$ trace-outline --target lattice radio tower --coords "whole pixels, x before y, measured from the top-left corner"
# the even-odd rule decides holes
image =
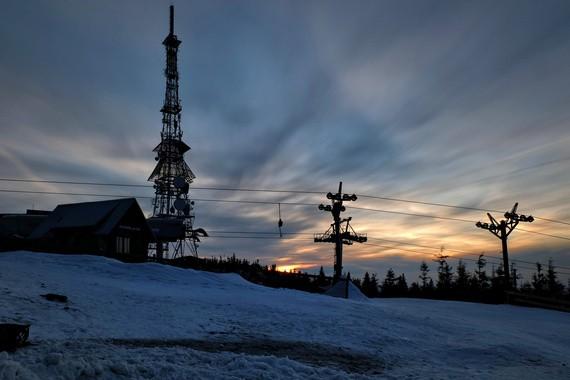
[[[181,42],[174,33],[174,7],[170,5],[170,24],[169,33],[163,42],[166,50],[166,67],[164,71],[166,79],[166,86],[164,102],[161,110],[162,116],[161,143],[153,150],[156,154],[156,166],[148,180],[154,182],[155,196],[153,203],[153,218],[157,218],[165,222],[177,222],[172,225],[183,225],[185,232],[184,237],[174,241],[166,241],[158,242],[156,246],[156,253],[158,258],[167,257],[169,250],[173,250],[172,257],[183,256],[185,247],[189,247],[192,253],[196,255],[197,245],[195,241],[199,241],[193,228],[193,204],[188,197],[189,185],[194,181],[195,175],[184,160],[184,154],[190,150],[189,146],[182,141],[181,116],[181,107],[179,97],[179,75],[177,67],[177,59],[178,49]]]
[[[322,211],[331,212],[334,221],[329,228],[324,234],[315,234],[314,238],[314,242],[327,242],[335,244],[334,274],[333,281],[335,283],[342,278],[342,265],[343,245],[351,245],[355,242],[362,243],[366,242],[367,238],[366,234],[357,234],[350,224],[352,217],[341,219],[340,214],[346,210],[343,201],[356,201],[358,197],[354,194],[350,195],[342,193],[342,182],[340,182],[338,192],[335,194],[329,192],[326,197],[332,201],[332,205],[325,205],[321,204],[317,207]]]

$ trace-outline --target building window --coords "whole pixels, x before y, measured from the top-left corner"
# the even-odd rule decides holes
[[[128,237],[116,237],[116,253],[119,254],[130,254],[130,238]]]

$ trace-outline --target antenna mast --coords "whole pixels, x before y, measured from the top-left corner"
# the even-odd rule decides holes
[[[173,35],[174,33],[174,7],[172,4],[170,7],[170,16],[169,21],[170,19],[170,24],[169,35]]]
[[[171,257],[184,256],[184,246],[189,246],[193,254],[197,253],[197,241],[199,241],[193,228],[193,205],[188,196],[189,186],[196,177],[184,160],[184,154],[190,150],[189,146],[182,141],[181,118],[181,107],[179,97],[179,77],[177,65],[177,55],[179,46],[181,42],[174,33],[174,7],[170,5],[169,33],[162,43],[165,47],[166,53],[166,66],[164,73],[166,80],[165,98],[161,109],[162,117],[161,143],[153,150],[156,154],[156,166],[148,180],[154,182],[155,196],[153,203],[153,215],[151,219],[158,227],[158,231],[170,229],[168,237],[161,232],[157,233],[156,254],[157,258],[169,257],[169,248],[173,248],[174,252]],[[173,229],[180,232],[172,234]]]

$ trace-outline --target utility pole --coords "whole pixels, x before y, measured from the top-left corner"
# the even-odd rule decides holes
[[[354,194],[350,195],[342,193],[342,182],[340,182],[337,194],[327,193],[327,199],[331,200],[332,205],[325,205],[321,204],[317,207],[320,211],[331,212],[333,218],[333,222],[327,231],[323,234],[315,234],[314,238],[314,242],[327,242],[335,244],[335,251],[334,272],[333,283],[336,283],[342,276],[342,262],[343,244],[351,245],[355,242],[363,243],[367,241],[366,234],[357,234],[350,225],[351,217],[345,219],[341,219],[341,212],[347,210],[343,204],[344,201],[356,201],[358,197]]]
[[[517,214],[518,202],[516,202],[511,211],[507,211],[504,215],[505,218],[499,222],[489,213],[486,213],[491,223],[476,222],[476,227],[488,230],[494,235],[500,239],[502,244],[503,260],[503,264],[505,279],[505,288],[510,289],[512,285],[510,278],[510,270],[508,256],[508,248],[507,239],[511,232],[515,229],[519,222],[533,222],[534,218],[531,216],[522,215]]]

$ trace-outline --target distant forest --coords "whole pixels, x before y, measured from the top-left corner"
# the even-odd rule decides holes
[[[362,278],[351,277],[354,284],[368,297],[408,297],[467,301],[489,303],[501,303],[505,301],[505,273],[502,264],[488,271],[486,259],[483,254],[479,256],[473,272],[468,271],[464,263],[460,260],[455,270],[449,264],[445,255],[435,256],[436,268],[433,272],[425,261],[420,264],[418,277],[410,283],[404,274],[398,275],[390,268],[382,280],[375,274],[366,272]],[[169,261],[168,264],[180,267],[225,273],[237,273],[247,280],[261,285],[278,288],[288,288],[318,293],[324,292],[331,284],[332,280],[321,267],[318,276],[299,271],[281,272],[276,270],[276,265],[263,266],[257,261],[251,262],[246,259],[239,259],[234,255],[230,257],[207,258],[185,257]],[[510,275],[513,283],[510,290],[518,293],[563,300],[570,300],[570,290],[560,282],[553,262],[550,259],[546,269],[540,263],[536,263],[536,268],[531,280],[517,286],[520,276],[512,266]]]

